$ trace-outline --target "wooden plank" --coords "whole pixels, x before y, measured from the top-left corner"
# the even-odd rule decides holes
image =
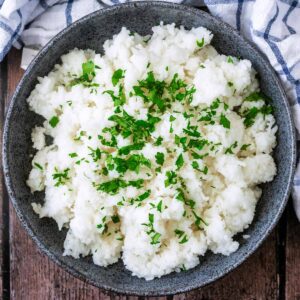
[[[7,194],[6,194],[5,190],[2,167],[1,169],[0,174],[0,196],[1,200],[0,207],[0,261],[0,275],[1,273],[0,282],[0,294],[2,297],[4,299],[9,297],[9,230],[8,226],[9,222]],[[0,125],[1,137],[2,137],[5,109],[5,99],[7,88],[7,63],[5,59],[0,66],[0,93],[1,97],[0,114]],[[2,138],[1,140],[1,150],[2,148]]]
[[[287,300],[300,300],[300,224],[295,214],[290,201],[288,208],[287,228],[286,249],[286,260],[285,275],[286,283],[285,287],[286,297]]]
[[[11,298],[14,299],[82,299],[137,299],[137,297],[130,297],[120,296],[113,294],[106,294],[102,291],[87,284],[73,277],[54,264],[44,255],[40,254],[36,247],[20,225],[18,220],[12,207],[10,207],[10,224],[11,232],[10,236],[11,252]],[[260,249],[241,266],[224,278],[213,284],[198,290],[185,294],[174,296],[174,300],[189,299],[274,299],[278,298],[278,288],[276,268],[276,235],[274,231]],[[14,90],[16,85],[22,74],[19,68],[20,60],[20,52],[13,50],[8,57],[8,82],[9,96]],[[173,297],[157,298],[158,299],[172,299]]]
[[[214,299],[237,299],[241,300],[258,299],[278,299],[278,289],[276,269],[276,235],[274,231],[268,239],[263,244],[256,253],[252,255],[249,259],[235,270],[220,280],[210,285],[198,290],[186,294],[175,296],[173,300],[184,300],[203,299],[207,300]]]

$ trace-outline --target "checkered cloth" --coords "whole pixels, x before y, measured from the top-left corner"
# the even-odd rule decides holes
[[[234,27],[243,35],[254,42],[267,57],[281,79],[287,93],[299,137],[300,129],[300,22],[300,2],[296,0],[171,0],[174,2],[200,6],[204,1],[212,14],[220,18]],[[12,46],[19,48],[23,47],[22,67],[25,68],[41,47],[63,28],[85,15],[101,8],[130,0],[53,0],[0,0],[0,60],[1,62]],[[296,214],[300,221],[300,165],[298,165],[296,173],[292,192]]]

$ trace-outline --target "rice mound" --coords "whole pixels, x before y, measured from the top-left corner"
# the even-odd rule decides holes
[[[64,244],[64,255],[76,257],[92,255],[94,264],[105,266],[115,263],[121,256],[125,266],[134,275],[148,280],[195,267],[208,250],[228,256],[239,248],[239,244],[233,237],[248,227],[253,219],[257,202],[261,195],[259,184],[273,180],[276,173],[276,166],[271,155],[276,143],[277,126],[267,99],[259,90],[259,84],[250,61],[219,54],[210,44],[213,34],[203,27],[187,30],[170,25],[161,24],[152,28],[153,35],[144,37],[123,28],[120,33],[104,43],[104,56],[89,50],[74,49],[61,57],[61,64],[57,64],[49,74],[39,80],[27,101],[31,110],[45,118],[43,125],[35,127],[32,132],[33,146],[37,151],[32,161],[32,168],[27,183],[32,192],[45,190],[45,199],[43,204],[33,203],[33,209],[39,216],[53,218],[57,223],[60,231],[64,226],[69,229]],[[46,145],[46,135],[53,138],[52,144]]]

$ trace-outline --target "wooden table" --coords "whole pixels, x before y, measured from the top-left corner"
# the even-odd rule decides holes
[[[213,284],[189,293],[159,298],[168,300],[199,299],[233,300],[250,299],[295,299],[300,300],[300,225],[297,221],[290,200],[288,206],[277,227],[256,253],[251,256],[248,260],[230,274]],[[40,252],[21,226],[7,195],[3,181],[2,172],[1,196],[2,202],[0,210],[2,215],[1,222],[1,247],[0,258],[1,266],[0,293],[3,299],[29,300],[42,299],[123,299],[127,298],[139,300],[143,297],[129,297],[108,293],[85,283],[73,277],[56,265]],[[4,114],[11,96],[23,73],[20,67],[20,51],[12,50],[0,67],[0,90],[2,98],[1,105],[1,131],[3,127]]]

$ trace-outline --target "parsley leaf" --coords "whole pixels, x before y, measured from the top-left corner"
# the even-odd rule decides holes
[[[227,117],[223,114],[221,114],[220,120],[220,124],[225,128],[230,129],[230,122],[228,118],[225,118]]]
[[[247,150],[247,148],[252,144],[243,144],[241,148],[239,149],[243,151],[246,150]]]
[[[232,57],[230,56],[227,57],[227,62],[230,63],[232,63],[233,65],[234,62]]]
[[[163,140],[163,139],[160,135],[156,140],[154,144],[156,146],[162,145],[161,144]]]
[[[167,177],[164,183],[165,183],[165,187],[167,187],[172,184],[176,184],[177,182],[177,176],[175,172],[173,171],[167,171],[166,174]]]
[[[114,215],[110,217],[112,218],[110,219],[114,222],[112,223],[119,223],[120,221],[120,219],[118,215]]]
[[[233,148],[234,150],[237,146],[237,141],[235,141],[232,145],[225,150],[225,154],[234,154],[233,152]]]
[[[196,43],[199,48],[202,48],[204,45],[204,41],[205,43],[204,38],[203,36],[200,42],[200,40],[196,40]]]
[[[121,69],[117,69],[113,74],[112,79],[113,86],[116,86],[120,80],[121,79],[125,77],[124,75],[125,71]]]
[[[55,166],[55,173],[52,174],[53,180],[55,180],[56,181],[55,186],[56,187],[66,184],[70,179],[69,174],[68,174],[70,170],[71,169],[67,168],[60,172]]]
[[[70,82],[70,86],[75,86],[73,85],[81,84],[87,87],[97,87],[100,85],[92,82],[96,74],[95,71],[95,67],[96,67],[93,61],[91,60],[88,61],[82,64],[82,75],[79,77],[75,78]]]
[[[53,116],[49,121],[49,125],[50,124],[52,128],[55,128],[59,122],[59,118],[57,116]]]
[[[128,155],[131,151],[138,150],[142,150],[145,144],[145,143],[141,142],[143,143],[138,143],[126,146],[121,147],[118,151],[118,154],[121,155]]]
[[[43,170],[43,168],[39,163],[35,162],[34,161],[34,166],[39,169],[42,170]]]
[[[183,156],[184,155],[180,154],[177,159],[175,163],[177,167],[177,171],[178,170],[184,165],[184,161]]]
[[[164,154],[165,153],[157,152],[155,156],[156,160],[156,163],[160,165],[163,165],[164,163]]]
[[[265,95],[261,92],[254,92],[252,93],[245,98],[244,101],[249,101],[251,102],[256,101],[263,100],[268,102],[270,99]]]

